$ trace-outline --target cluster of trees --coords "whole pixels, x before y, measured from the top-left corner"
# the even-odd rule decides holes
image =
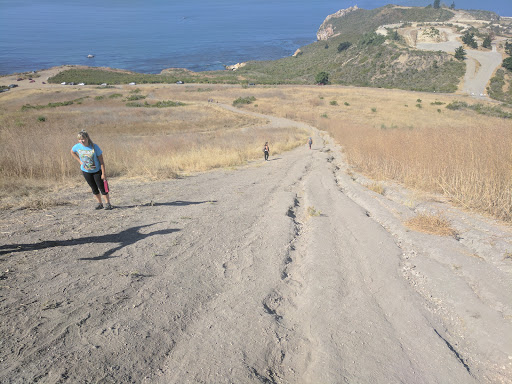
[[[505,51],[509,56],[502,61],[502,67],[512,71],[512,43],[507,40],[505,43]],[[462,36],[463,43],[475,49],[479,46],[475,40],[475,33],[468,31]],[[459,60],[464,60],[466,56],[466,52],[462,45],[455,50],[455,58]],[[488,34],[484,39],[482,43],[482,47],[487,48],[491,48],[492,38],[493,38],[492,34]]]
[[[441,6],[441,1],[439,0],[434,0],[433,7],[435,9],[439,9]],[[453,1],[449,8],[450,9],[455,9],[455,4]]]
[[[467,45],[474,49],[476,49],[478,48],[478,44],[474,38],[475,34],[471,32],[467,31],[463,36],[462,39],[463,43]]]
[[[474,49],[478,49],[478,44],[476,40],[475,39],[475,34],[473,31],[469,30],[467,31],[466,31],[462,37],[462,41],[468,46]],[[494,36],[495,35],[491,32],[485,36],[482,43],[482,47],[489,49],[491,48],[492,40]]]

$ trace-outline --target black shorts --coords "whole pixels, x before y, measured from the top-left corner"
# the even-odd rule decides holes
[[[82,171],[84,176],[84,177],[91,188],[92,192],[95,196],[101,192],[102,195],[106,195],[109,193],[105,192],[104,186],[104,182],[101,177],[102,176],[102,172],[101,170],[95,173],[91,173]]]

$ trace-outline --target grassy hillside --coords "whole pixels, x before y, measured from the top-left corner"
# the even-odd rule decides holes
[[[391,30],[388,36],[375,35],[376,28],[385,24],[449,20],[454,14],[447,9],[419,8],[398,8],[391,5],[372,10],[359,9],[339,18],[331,18],[329,21],[336,35],[325,41],[319,41],[301,48],[300,54],[273,61],[253,61],[235,71],[194,72],[183,70],[169,70],[157,75],[94,69],[74,69],[63,72],[48,81],[56,83],[65,82],[84,82],[88,84],[120,84],[132,82],[143,83],[173,83],[179,80],[191,83],[242,83],[275,84],[314,84],[316,75],[321,71],[328,72],[330,84],[336,84],[403,89],[421,91],[454,92],[465,70],[465,64],[455,60],[451,55],[440,52],[427,52],[407,48],[398,34]]]
[[[356,43],[365,33],[374,32],[380,25],[413,22],[441,22],[449,20],[454,16],[453,12],[442,8],[438,9],[434,9],[430,7],[424,8],[419,7],[407,8],[398,8],[392,5],[388,5],[383,7],[370,10],[359,9],[349,13],[343,17],[330,19],[327,23],[332,25],[335,34],[341,34],[344,40]]]
[[[428,52],[403,48],[387,40],[375,43],[365,44],[362,39],[358,43],[339,53],[338,46],[345,41],[343,36],[339,36],[326,41],[318,42],[302,48],[302,54],[296,57],[290,57],[270,62],[252,62],[237,71],[240,76],[261,83],[280,83],[315,84],[315,74],[321,71],[328,72],[330,84],[354,85],[359,86],[393,88],[421,91],[454,92],[457,88],[458,83],[465,70],[465,64],[454,60],[452,56],[442,52]]]
[[[490,97],[492,98],[512,105],[512,72],[502,68],[497,70],[495,76],[491,80],[488,87],[488,92]]]

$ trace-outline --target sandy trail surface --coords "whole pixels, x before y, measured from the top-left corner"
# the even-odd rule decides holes
[[[111,180],[114,211],[95,211],[87,187],[60,192],[63,205],[42,211],[13,210],[0,212],[1,314],[0,382],[5,383],[41,382],[50,383],[395,383],[510,383],[512,379],[512,295],[510,286],[512,249],[510,229],[491,221],[459,211],[440,201],[414,199],[409,192],[391,184],[384,197],[364,187],[365,179],[348,172],[340,149],[326,136],[309,127],[314,133],[312,151],[305,146],[234,170],[221,170],[170,181],[142,182]],[[457,238],[428,235],[407,230],[402,221],[428,209],[443,210],[460,233]],[[301,124],[266,116],[274,126]]]

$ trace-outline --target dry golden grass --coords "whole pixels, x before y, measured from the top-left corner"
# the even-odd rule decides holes
[[[450,226],[450,222],[441,215],[439,214],[435,214],[421,213],[409,220],[404,223],[407,227],[413,230],[430,234],[438,235],[443,236],[456,236],[456,231]]]
[[[452,111],[445,108],[447,104],[459,99],[473,105],[477,102],[465,96],[432,94],[391,90],[344,87],[303,87],[288,90],[283,98],[283,88],[279,91],[280,97],[258,102],[260,111],[307,122],[327,132],[342,146],[349,162],[359,171],[375,179],[392,179],[411,187],[444,195],[462,207],[488,214],[505,221],[512,221],[512,124],[509,119],[481,115],[469,110]],[[336,100],[338,105],[330,105],[330,100]],[[503,110],[510,112],[504,105]]]
[[[307,133],[293,128],[269,128],[267,120],[243,115],[226,110],[215,104],[205,102],[207,97],[197,92],[182,92],[178,95],[172,88],[160,89],[154,86],[146,86],[140,92],[150,104],[163,100],[184,101],[186,106],[167,108],[135,108],[126,106],[126,98],[131,95],[130,89],[99,89],[93,88],[77,91],[70,88],[13,92],[0,101],[3,112],[0,116],[0,188],[2,192],[1,206],[11,206],[14,197],[18,205],[29,208],[45,208],[56,203],[38,196],[39,206],[26,197],[51,191],[58,184],[81,180],[79,166],[70,155],[70,149],[77,142],[76,135],[82,129],[86,129],[95,143],[99,144],[104,152],[107,175],[121,177],[172,178],[180,174],[241,165],[249,160],[262,158],[262,147],[265,141],[269,141],[273,154],[288,150],[304,143]],[[75,104],[53,108],[20,110],[23,105],[41,106],[75,99]],[[108,96],[118,93],[123,96],[112,98]]]
[[[260,158],[262,142],[270,141],[272,153],[305,143],[303,134],[292,129],[268,130],[264,121],[219,109],[216,102],[230,105],[236,98],[254,96],[257,100],[243,109],[305,122],[326,131],[342,146],[349,162],[359,171],[376,180],[392,179],[414,188],[441,194],[463,207],[485,213],[506,221],[512,221],[512,125],[510,120],[482,115],[470,110],[451,111],[444,107],[456,99],[472,104],[477,102],[465,96],[350,87],[286,86],[250,87],[211,85],[144,85],[139,87],[149,104],[161,99],[186,102],[186,107],[170,108],[126,108],[122,99],[110,99],[109,95],[120,92],[126,99],[133,87],[119,87],[115,89],[89,89],[78,91],[66,88],[32,91],[20,90],[0,99],[3,112],[0,116],[0,178],[67,179],[78,176],[77,168],[69,154],[69,149],[75,142],[76,132],[85,128],[104,151],[108,174],[122,176],[171,177],[176,174],[240,164],[251,158]],[[20,107],[28,102],[33,105],[77,99],[84,97],[82,104],[64,107],[20,112]],[[40,115],[47,117],[45,122],[37,121]],[[104,96],[103,100],[94,100],[98,96]],[[206,103],[211,98],[216,103]]]
[[[368,185],[367,184],[367,188],[379,194],[384,195],[385,191],[385,189],[382,183],[375,182]]]

